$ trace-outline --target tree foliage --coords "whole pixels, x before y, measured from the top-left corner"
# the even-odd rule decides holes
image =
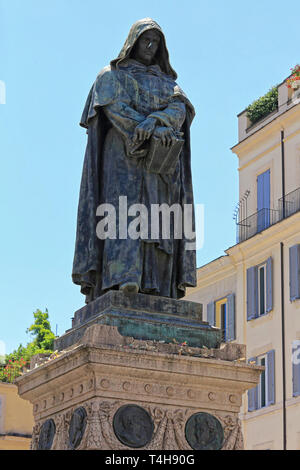
[[[51,329],[49,318],[48,309],[44,312],[38,309],[33,314],[35,322],[25,331],[32,336],[32,341],[27,344],[27,347],[20,344],[18,348],[11,353],[5,356],[5,366],[0,369],[0,381],[11,382],[20,374],[23,367],[29,366],[31,357],[37,354],[43,353],[44,354],[51,354],[53,351],[55,336]]]
[[[53,348],[55,336],[53,332],[51,331],[51,327],[49,319],[48,311],[47,308],[45,312],[38,310],[33,313],[35,321],[27,330],[27,332],[31,333],[34,338],[33,343],[36,348],[45,350],[49,350],[53,351]]]

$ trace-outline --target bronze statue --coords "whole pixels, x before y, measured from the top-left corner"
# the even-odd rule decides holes
[[[179,236],[174,235],[175,225],[182,224],[182,217],[177,219],[172,212],[170,220],[171,232],[169,237],[162,234],[162,223],[160,217],[149,216],[153,207],[193,207],[193,196],[190,157],[190,142],[189,129],[194,116],[194,108],[175,81],[177,76],[170,63],[164,35],[159,25],[149,17],[134,23],[118,57],[100,72],[88,96],[80,124],[87,129],[88,139],[83,169],[78,210],[77,233],[72,277],[73,282],[81,286],[81,292],[86,295],[86,302],[90,302],[110,289],[120,289],[126,292],[137,292],[180,299],[185,293],[186,286],[196,286],[196,265],[194,249],[187,249],[187,245],[191,240],[183,233]],[[111,207],[116,209],[116,218],[112,237],[99,233],[99,217]],[[123,217],[128,208],[128,221],[132,220],[135,211],[144,216],[134,220],[136,232],[141,236],[128,236],[128,231],[124,230]],[[150,236],[143,230],[137,231],[143,221],[149,226],[155,224],[159,226]]]

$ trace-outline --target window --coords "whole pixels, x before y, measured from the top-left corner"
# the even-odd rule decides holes
[[[247,320],[251,320],[267,313],[273,309],[273,264],[271,256],[267,261],[259,265],[251,267],[247,269]]]
[[[210,302],[207,306],[207,320],[209,324],[218,328],[222,330],[222,338],[224,342],[231,341],[236,338],[235,329],[235,295],[230,293],[227,297],[214,301]]]
[[[219,326],[217,325],[221,330],[222,332],[222,336],[224,339],[225,342],[226,340],[226,316],[227,304],[228,303],[224,302],[220,305],[220,315]]]
[[[261,374],[259,384],[255,387],[249,390],[248,391],[248,411],[252,411],[266,407],[271,405],[275,403],[275,351],[271,350],[265,354],[254,358],[249,359],[249,363],[258,365],[266,367]]]
[[[227,306],[227,298],[224,298],[220,300],[215,302],[216,318],[214,327],[215,326],[221,330],[222,334],[222,339],[225,343],[226,341],[226,328],[227,320],[226,316]]]
[[[259,309],[258,311],[259,315],[263,315],[267,312],[266,299],[267,295],[266,294],[266,264],[262,264],[264,265],[258,267],[258,305]]]
[[[268,373],[267,367],[268,369],[267,363],[266,356],[261,356],[263,357],[258,358],[258,365],[264,366],[265,370],[261,372],[260,381],[258,387],[258,408],[261,408],[266,406],[268,393],[267,386],[268,388],[268,382],[266,381],[266,377]]]

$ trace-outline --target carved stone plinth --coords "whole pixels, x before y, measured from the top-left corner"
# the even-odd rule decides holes
[[[197,348],[175,343],[171,344],[122,336],[114,326],[95,324],[86,329],[80,342],[61,352],[58,356],[43,363],[17,379],[19,395],[33,404],[35,423],[31,449],[87,449],[116,450],[131,449],[162,450],[182,450],[219,448],[226,449],[243,449],[243,440],[238,416],[243,392],[257,384],[262,367],[245,364],[245,347],[237,344],[228,344],[222,349]]]
[[[140,294],[133,294],[127,295],[120,291],[111,290],[75,312],[72,322],[72,328],[67,331],[55,341],[55,350],[65,349],[81,339],[86,329],[93,324],[103,324],[117,327],[119,332],[123,336],[131,336],[136,339],[172,342],[173,338],[182,343],[186,340],[190,346],[218,348],[221,342],[221,331],[212,327],[206,322],[202,321],[202,304],[195,302],[173,299],[150,295]]]

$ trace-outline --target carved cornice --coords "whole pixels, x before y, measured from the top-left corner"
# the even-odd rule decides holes
[[[171,384],[176,387],[191,388],[183,386],[192,382],[194,388],[201,387],[213,387],[225,390],[235,390],[240,394],[250,387],[256,385],[260,372],[260,368],[237,361],[228,361],[212,358],[207,349],[207,357],[193,357],[139,350],[124,350],[124,348],[82,345],[64,354],[58,358],[43,365],[18,378],[19,395],[35,404],[38,399],[41,404],[34,412],[40,412],[47,407],[49,395],[53,395],[53,405],[58,406],[73,394],[85,395],[93,392],[95,387],[99,385],[95,377],[102,377],[102,384],[104,379],[113,383],[117,381],[131,382],[130,378],[134,377],[145,386],[151,377],[154,382]],[[71,389],[65,390],[66,384],[73,384]],[[57,389],[61,391],[57,397]],[[179,395],[176,391],[175,398]]]

